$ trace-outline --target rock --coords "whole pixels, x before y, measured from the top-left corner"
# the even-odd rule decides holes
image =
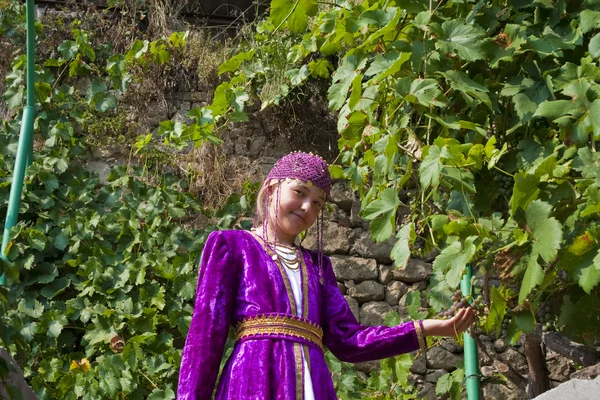
[[[499,354],[498,357],[501,360],[510,365],[514,368],[520,373],[524,375],[528,373],[528,367],[526,359],[524,355],[517,351],[512,348],[508,348],[505,352]]]
[[[424,382],[422,388],[417,395],[417,398],[423,400],[436,400],[439,398],[438,397],[435,392],[435,384],[428,382]]]
[[[401,298],[407,293],[408,287],[405,283],[398,281],[390,281],[387,285],[385,292],[385,301],[389,304],[393,306],[397,306]]]
[[[570,379],[571,374],[576,371],[574,362],[571,360],[551,350],[548,350],[546,356],[546,363],[548,370],[550,379],[560,382],[564,382]]]
[[[253,137],[249,144],[248,153],[249,156],[255,158],[259,157],[260,154],[264,148],[267,142],[267,140],[265,136],[255,136],[257,137]]]
[[[380,361],[378,360],[373,360],[375,361],[370,361],[358,363],[355,364],[355,369],[366,374],[369,374],[373,372],[381,370],[380,369]]]
[[[408,378],[408,382],[413,386],[415,386],[423,384],[424,381],[423,376],[419,375],[421,374],[409,373]]]
[[[380,266],[380,280],[382,283],[386,283],[392,280],[397,280],[409,283],[413,283],[423,281],[427,281],[433,273],[433,269],[431,264],[418,259],[410,259],[408,262],[406,267],[402,269],[396,267],[392,264]]]
[[[281,137],[277,137],[272,141],[268,142],[268,143],[264,150],[263,155],[267,157],[273,157],[277,159],[281,158],[283,155],[287,154],[292,150],[288,141]]]
[[[385,297],[385,287],[382,285],[374,281],[368,280],[369,281],[364,281],[353,287],[349,288],[347,292],[350,296],[354,298],[360,303],[370,301],[374,301],[383,300]]]
[[[599,376],[600,376],[600,364],[596,364],[585,368],[572,374],[571,377],[573,379],[593,379]]]
[[[351,227],[351,223],[348,214],[341,209],[334,203],[327,203],[325,207],[324,214],[324,219],[327,221],[334,222],[344,227]]]
[[[157,126],[161,122],[169,118],[169,112],[167,103],[165,101],[157,100],[148,104],[147,105],[147,109],[153,111],[150,113],[146,113],[146,119],[144,123],[151,128]]]
[[[495,352],[500,353],[504,352],[507,348],[507,344],[505,342],[502,338],[500,338],[494,341],[494,348]]]
[[[181,110],[186,112],[190,110],[191,108],[191,103],[188,101],[182,101],[180,107]]]
[[[338,280],[344,281],[351,280],[360,281],[377,279],[378,274],[377,267],[375,260],[364,259],[356,257],[337,255],[333,255],[330,257],[333,270]]]
[[[359,216],[360,208],[360,201],[356,200],[352,203],[350,214],[350,216],[351,226],[355,228],[364,226],[366,224],[368,228],[368,221],[365,220]]]
[[[337,182],[332,186],[330,194],[330,201],[337,205],[344,211],[351,212],[352,205],[354,201],[354,194],[351,189],[349,183],[346,181]]]
[[[489,384],[483,386],[483,398],[487,399],[518,400],[527,399],[527,396],[523,396],[524,392],[521,391],[521,393],[517,392],[505,385],[499,384]],[[536,400],[540,398],[537,396]]]
[[[337,282],[337,285],[341,293],[344,295],[346,294],[346,287],[343,283],[339,282]]]
[[[492,366],[482,366],[480,369],[482,376],[486,377],[490,377],[496,374],[497,372],[496,368],[495,368]]]
[[[107,178],[109,174],[112,167],[111,165],[104,162],[96,161],[88,161],[85,167],[88,171],[98,173],[100,182],[103,186],[108,184]]]
[[[447,373],[448,372],[442,369],[437,369],[435,370],[429,370],[425,376],[425,380],[426,382],[430,382],[435,384],[439,378]]]
[[[180,122],[184,124],[191,124],[194,122],[193,119],[188,116],[186,111],[178,110],[175,114],[171,119],[171,121],[176,122]]]
[[[374,259],[379,263],[387,264],[391,262],[390,253],[395,243],[395,236],[382,243],[376,243],[372,241],[369,231],[363,231],[357,230],[355,240],[350,251],[351,254],[358,254],[363,257]]]
[[[334,254],[347,254],[350,248],[350,239],[353,233],[352,229],[330,222],[325,222],[323,229],[323,240],[324,252],[329,255]],[[303,246],[310,249],[317,249],[317,227],[315,223],[309,230],[307,235],[303,243]]]
[[[427,367],[431,369],[443,369],[450,372],[457,368],[458,363],[462,361],[462,357],[457,356],[445,349],[440,346],[430,348],[427,352]]]
[[[561,384],[557,387],[538,396],[535,400],[562,400],[566,399],[589,400],[597,400],[600,392],[600,377],[593,380],[587,380],[573,379]]]
[[[374,301],[370,302],[367,302],[362,305],[360,309],[360,323],[371,326],[383,325],[386,314],[392,310],[391,306],[384,302],[379,302]]]
[[[409,368],[410,372],[423,375],[427,373],[426,358],[426,357],[425,353],[421,353],[419,356],[414,359],[413,365]]]
[[[358,322],[360,319],[360,311],[358,302],[353,298],[349,296],[345,295],[344,297],[346,300],[352,313]]]
[[[458,344],[453,338],[445,338],[441,339],[440,344],[443,348],[451,352],[456,354],[461,353],[461,355],[464,351],[464,350],[463,346]]]
[[[194,102],[207,102],[211,101],[212,94],[208,92],[192,92],[188,95],[190,96],[185,99],[187,99]]]
[[[38,398],[26,380],[22,371],[17,363],[6,349],[0,346],[0,356],[6,364],[5,365],[6,370],[3,372],[6,374],[5,379],[0,385],[0,397],[4,399],[20,398],[24,400],[33,400]],[[22,396],[14,397],[11,395],[16,392]],[[10,394],[6,387],[11,386]]]

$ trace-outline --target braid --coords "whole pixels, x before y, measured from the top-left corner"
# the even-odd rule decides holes
[[[277,242],[277,230],[278,220],[279,210],[279,206],[281,187],[281,183],[278,183],[276,191],[275,202],[275,211],[274,232],[274,247],[276,250]]]
[[[322,285],[323,283],[323,255],[324,249],[323,242],[324,212],[322,208],[319,218],[317,220],[317,232],[318,250],[318,254],[319,280]]]

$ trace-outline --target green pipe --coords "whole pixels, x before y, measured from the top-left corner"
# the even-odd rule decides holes
[[[9,261],[6,252],[9,242],[9,232],[17,223],[26,168],[31,164],[33,156],[33,125],[35,117],[35,99],[36,94],[35,87],[35,9],[34,0],[26,0],[26,42],[27,46],[26,81],[27,88],[26,105],[23,111],[21,128],[20,133],[12,180],[8,206],[4,227],[0,257],[2,260]],[[0,285],[4,284],[5,278],[3,274],[0,278]]]
[[[467,399],[470,400],[478,400],[482,398],[480,388],[480,374],[478,362],[478,350],[474,338],[467,332],[463,332],[464,348],[465,372]],[[463,296],[467,296],[471,295],[470,304],[472,301],[471,284],[472,270],[472,266],[467,266],[465,274],[462,279],[461,284],[461,289]]]

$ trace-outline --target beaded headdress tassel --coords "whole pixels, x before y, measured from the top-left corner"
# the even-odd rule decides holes
[[[331,178],[328,169],[327,163],[320,157],[311,153],[293,152],[281,158],[270,171],[265,181],[266,186],[273,180],[279,181],[296,179],[304,182],[309,186],[314,185],[322,190],[327,198],[329,198],[331,186]],[[323,208],[317,222],[317,236],[319,260],[319,280],[323,283]],[[266,190],[266,195],[261,205],[262,213],[262,231],[263,239],[267,244],[269,240],[267,231],[268,219],[268,206],[271,200],[270,191]],[[278,218],[279,201],[280,185],[275,194],[276,208],[275,206],[276,213],[275,218]],[[274,228],[277,229],[277,224],[274,224]],[[275,230],[275,242],[277,236]]]

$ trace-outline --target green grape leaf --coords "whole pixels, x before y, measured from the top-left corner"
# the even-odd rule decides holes
[[[537,176],[527,174],[523,172],[520,172],[514,175],[514,180],[513,193],[509,202],[511,209],[511,214],[514,215],[518,208],[526,209],[528,205],[538,197],[540,190],[538,187],[540,180]]]
[[[573,169],[580,172],[584,178],[595,179],[596,183],[600,185],[600,152],[592,152],[589,147],[585,147],[579,149],[576,157],[573,163]]]
[[[451,55],[457,52],[460,58],[466,61],[474,61],[484,59],[486,55],[484,48],[485,43],[483,30],[477,25],[468,25],[461,18],[456,18],[444,22],[440,28],[438,24],[431,24],[431,29],[438,37],[435,43],[437,49],[447,55]]]
[[[331,72],[334,68],[329,60],[321,58],[315,61],[311,61],[308,65],[309,71],[311,76],[315,78],[319,77],[322,78],[330,78]]]
[[[441,161],[441,149],[436,145],[432,145],[424,149],[424,158],[419,168],[420,176],[420,181],[423,188],[427,188],[430,186],[436,187],[439,183],[441,173],[443,165]]]
[[[542,268],[539,264],[537,260],[539,255],[536,253],[532,253],[529,257],[524,277],[523,278],[520,289],[518,302],[521,306],[524,301],[533,288],[543,282],[544,276],[544,272]]]
[[[415,225],[411,222],[400,229],[400,230],[396,236],[397,240],[393,247],[391,251],[391,257],[394,261],[397,268],[405,268],[411,255],[410,246],[414,241],[416,237],[415,230]]]
[[[375,242],[382,242],[388,239],[393,234],[395,214],[400,202],[397,194],[394,188],[388,188],[381,193],[379,198],[371,202],[363,211],[363,219],[371,220],[370,227],[370,232]]]
[[[579,263],[574,269],[574,278],[583,290],[589,295],[591,295],[591,291],[600,283],[600,251],[596,251],[596,255],[590,263]],[[590,259],[593,255],[593,252],[589,255]]]
[[[600,327],[600,297],[593,295],[584,295],[579,298],[575,304],[569,296],[565,296],[559,319],[559,323],[562,328],[562,332],[573,339],[592,347],[599,337]]]
[[[113,93],[107,93],[105,94],[97,94],[94,99],[96,110],[102,113],[115,109],[117,106],[117,100]]]
[[[591,56],[595,59],[596,59],[600,58],[600,33],[594,35],[590,41],[589,44],[589,52]]]
[[[393,379],[395,383],[402,387],[406,387],[408,384],[408,377],[410,372],[410,368],[413,364],[413,359],[412,355],[408,354],[403,354],[393,358],[394,362],[393,371],[394,378]]]
[[[545,262],[550,263],[556,256],[562,240],[562,225],[554,218],[549,216],[553,207],[549,204],[539,200],[534,200],[528,207],[525,214],[527,225],[531,232],[533,241],[532,250],[532,254],[538,254]]]
[[[3,98],[6,102],[9,109],[14,109],[21,106],[24,93],[24,85],[19,85],[17,86],[13,86],[9,87],[3,95]]]
[[[49,284],[45,286],[41,291],[41,295],[49,299],[51,299],[58,294],[62,293],[71,283],[70,279],[65,277],[61,277],[63,278],[56,279]]]
[[[422,319],[426,317],[428,313],[417,310],[421,307],[421,293],[416,290],[412,290],[407,293],[406,302],[406,309],[411,319],[416,320]]]
[[[506,300],[495,286],[492,286],[491,291],[491,301],[489,313],[485,322],[484,328],[488,332],[494,332],[499,333],[501,328],[502,321],[503,321],[506,310]]]
[[[474,241],[478,238],[475,236],[470,236],[464,241],[464,245],[458,240],[454,242],[450,245],[444,248],[436,258],[433,264],[434,270],[445,274],[448,285],[453,288],[458,286],[464,272],[465,266],[469,263],[476,252],[476,248]]]
[[[373,201],[364,209],[362,217],[368,220],[372,220],[380,216],[384,216],[389,217],[395,214],[397,208],[400,204],[396,190],[393,188],[387,188],[380,194],[379,198]]]
[[[514,314],[514,319],[517,327],[525,333],[529,333],[533,331],[535,323],[535,319],[530,310],[523,310],[525,311],[518,312]],[[507,336],[508,338],[508,333]]]
[[[68,60],[72,59],[77,54],[79,47],[76,42],[75,42],[71,40],[65,40],[58,46],[58,50],[61,54],[63,59]]]
[[[451,389],[453,384],[453,379],[451,374],[449,373],[445,373],[447,374],[442,375],[438,380],[435,387],[435,391],[436,395],[441,396],[450,392]]]
[[[46,245],[47,239],[43,232],[40,231],[35,229],[31,229],[29,230],[28,241],[29,245],[34,249],[39,251],[43,251],[44,250]]]
[[[356,104],[360,101],[362,89],[362,79],[363,75],[358,73],[352,81],[351,87],[352,89],[350,97],[348,101],[348,106],[350,110],[354,110]]]
[[[255,53],[255,49],[248,51],[239,53],[223,63],[218,67],[218,75],[228,72],[237,72],[240,66],[244,61],[248,61],[252,59]]]
[[[597,11],[586,9],[579,14],[579,18],[581,30],[584,34],[596,28],[600,27],[600,11]]]
[[[461,71],[448,71],[443,74],[449,82],[451,87],[456,90],[459,91],[465,95],[466,100],[471,100],[471,96],[487,106],[492,111],[492,104],[488,94],[489,90],[484,86],[474,81],[465,73]]]
[[[318,9],[316,0],[272,0],[270,5],[271,11],[270,18],[271,22],[277,29],[282,26],[285,26],[292,31],[301,33],[307,30],[308,17],[316,15]]]

